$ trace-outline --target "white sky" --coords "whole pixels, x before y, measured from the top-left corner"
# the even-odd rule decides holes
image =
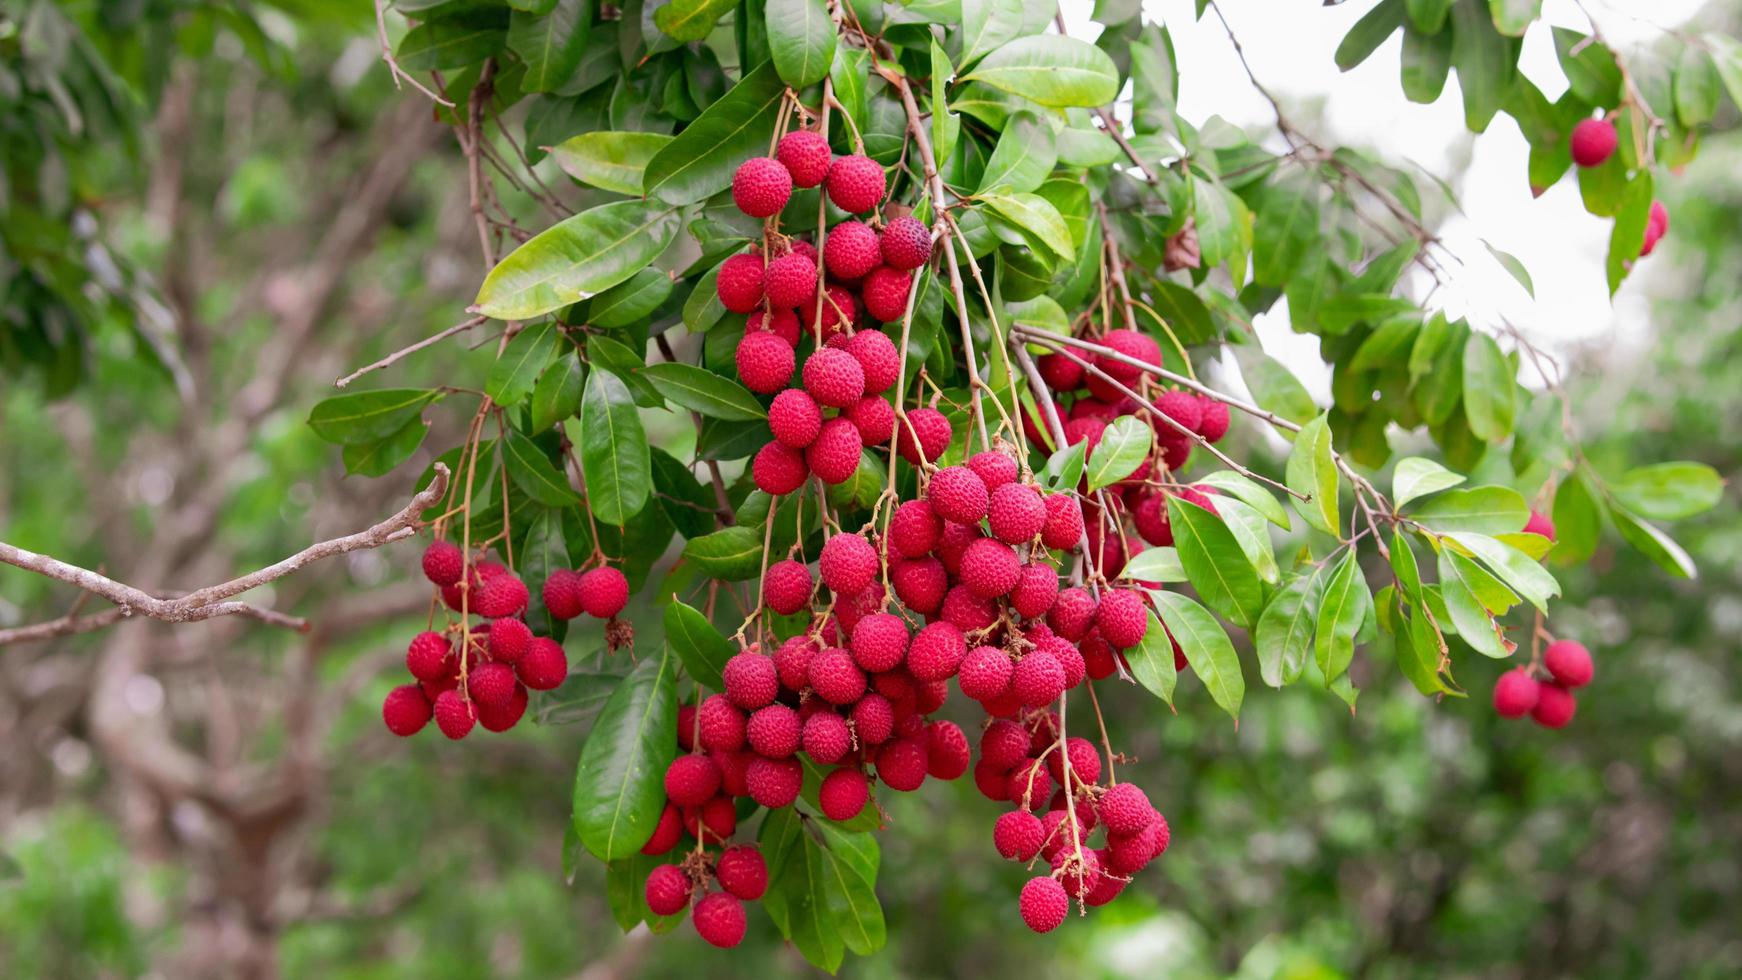
[[[1257,76],[1285,105],[1323,100],[1322,121],[1308,126],[1317,143],[1369,147],[1394,164],[1409,159],[1441,177],[1451,175],[1466,156],[1471,164],[1454,185],[1465,216],[1455,216],[1441,229],[1444,242],[1465,264],[1454,268],[1456,281],[1433,299],[1454,315],[1467,312],[1475,325],[1491,324],[1497,310],[1551,351],[1576,345],[1636,343],[1647,324],[1645,303],[1635,277],[1609,302],[1603,265],[1611,221],[1586,214],[1571,174],[1539,198],[1531,198],[1526,177],[1528,146],[1511,118],[1501,113],[1480,137],[1466,132],[1455,71],[1437,102],[1423,106],[1405,100],[1399,81],[1401,34],[1396,34],[1361,65],[1347,74],[1338,71],[1331,57],[1341,39],[1376,0],[1352,0],[1330,8],[1311,0],[1223,0],[1222,9],[1241,41]],[[1269,105],[1252,89],[1214,12],[1195,21],[1193,0],[1144,0],[1144,18],[1165,24],[1172,35],[1181,78],[1179,112],[1195,125],[1216,114],[1256,134],[1274,122]],[[1589,4],[1607,40],[1624,54],[1695,15],[1704,0],[1655,0],[1648,4],[1613,0]],[[1588,31],[1589,21],[1572,0],[1546,0],[1543,21],[1534,25],[1526,36],[1520,68],[1553,101],[1567,86],[1556,59],[1549,24]],[[1274,312],[1256,319],[1265,349],[1298,371],[1317,397],[1328,394],[1328,371],[1315,376],[1305,369],[1317,361],[1316,337],[1294,335]],[[1537,299],[1532,300],[1487,253],[1482,238],[1521,259],[1533,277]],[[1071,35],[1095,37],[1087,0],[1062,0]],[[1439,192],[1422,180],[1424,202]],[[1282,147],[1274,133],[1266,144]]]

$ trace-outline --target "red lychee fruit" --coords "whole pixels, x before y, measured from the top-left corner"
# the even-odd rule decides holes
[[[1202,426],[1204,406],[1197,394],[1175,389],[1163,392],[1155,403],[1157,409],[1187,430],[1195,432]],[[1172,428],[1162,424],[1155,427],[1160,431]]]
[[[1504,672],[1497,681],[1493,693],[1493,705],[1496,712],[1504,718],[1517,718],[1526,715],[1536,706],[1539,694],[1539,686],[1526,667],[1521,666]]]
[[[771,313],[765,310],[757,310],[748,315],[745,326],[745,333],[767,333],[778,337],[790,346],[796,346],[800,337],[800,326],[797,315],[793,310],[783,309]]]
[[[422,681],[433,681],[441,678],[455,666],[453,646],[441,633],[426,631],[416,635],[409,644],[406,657],[406,667],[413,677]]]
[[[868,395],[843,412],[844,417],[848,418],[859,432],[862,444],[866,446],[887,445],[895,434],[896,414],[892,405],[880,396]]]
[[[568,675],[568,665],[566,654],[560,644],[548,637],[535,637],[514,668],[521,682],[533,690],[553,690],[561,685]]]
[[[680,841],[683,831],[682,820],[678,808],[668,801],[664,806],[655,828],[647,841],[640,850],[643,855],[658,856],[666,853]]]
[[[721,888],[731,894],[748,901],[759,899],[765,892],[768,882],[767,868],[760,850],[754,845],[739,845],[726,848],[722,853],[716,865],[715,873]]]
[[[876,756],[877,775],[880,781],[894,790],[905,792],[916,791],[923,783],[927,774],[927,754],[925,742],[921,739],[900,739],[881,745]]]
[[[882,260],[877,232],[857,220],[848,220],[829,228],[822,250],[826,269],[831,276],[845,280],[859,279],[881,264]]]
[[[1048,494],[1043,500],[1046,510],[1046,517],[1041,530],[1042,542],[1047,548],[1064,550],[1073,549],[1080,543],[1084,528],[1084,521],[1081,508],[1075,498],[1065,493]]]
[[[860,214],[875,208],[883,199],[886,188],[886,179],[882,166],[861,153],[837,158],[831,163],[827,176],[827,192],[831,201],[842,210],[850,214]]]
[[[821,296],[822,304],[820,326],[822,339],[826,342],[840,334],[843,330],[856,324],[858,316],[858,302],[850,290],[834,283],[827,286]],[[799,308],[798,313],[802,335],[814,338],[819,327],[818,296],[812,294]]]
[[[1093,625],[1098,603],[1086,588],[1072,587],[1060,591],[1047,617],[1047,625],[1060,637],[1074,642],[1082,639]]]
[[[678,865],[664,864],[653,869],[646,882],[644,892],[649,909],[657,915],[664,916],[674,915],[680,912],[688,905],[691,888],[690,879]]]
[[[1584,645],[1576,641],[1562,639],[1549,644],[1543,652],[1543,665],[1559,685],[1570,690],[1584,686],[1591,681],[1594,671],[1591,654]]]
[[[975,525],[986,516],[990,498],[984,483],[974,471],[965,466],[951,466],[939,470],[933,474],[926,490],[926,498],[940,517],[960,524]]]
[[[784,496],[797,490],[804,483],[810,472],[805,453],[779,441],[772,441],[764,445],[757,453],[752,462],[752,478],[758,489],[773,496]]]
[[[913,281],[913,272],[899,270],[886,266],[880,266],[866,275],[861,287],[861,293],[867,313],[880,323],[899,323],[905,315]]]
[[[767,606],[779,615],[792,615],[807,605],[813,589],[813,585],[808,567],[800,562],[788,558],[770,566],[763,578],[763,599]]]
[[[1614,125],[1605,119],[1587,118],[1578,122],[1572,129],[1569,141],[1572,159],[1579,167],[1588,168],[1599,166],[1609,158],[1618,146],[1618,134]]]
[[[461,696],[457,690],[447,690],[440,693],[436,698],[433,705],[433,715],[439,729],[446,737],[452,740],[462,739],[472,730],[477,718],[475,705]]]
[[[922,499],[903,501],[894,511],[888,527],[888,542],[895,552],[904,557],[915,558],[928,554],[936,544],[942,532],[942,521],[929,501]]]
[[[819,186],[827,176],[832,157],[827,139],[819,132],[807,130],[796,130],[783,135],[777,146],[776,157],[789,173],[793,184],[801,189]]]
[[[841,484],[852,477],[860,464],[864,443],[859,429],[850,418],[836,417],[824,422],[816,440],[805,450],[804,457],[808,469],[827,485]]]
[[[990,599],[1005,596],[1015,587],[1020,576],[1021,562],[1011,546],[993,538],[982,538],[972,543],[965,551],[961,565],[960,578],[970,591],[982,598]]]
[[[1031,813],[1020,810],[1005,812],[995,821],[993,834],[994,846],[1002,858],[1023,862],[1030,861],[1039,853],[1044,839],[1044,832],[1041,820]]]
[[[994,536],[1009,544],[1021,544],[1031,540],[1040,533],[1047,520],[1047,508],[1039,492],[1034,487],[1010,481],[999,486],[990,494],[987,512],[989,526]]]
[[[843,706],[851,705],[857,702],[865,692],[867,682],[863,672],[854,661],[850,653],[840,647],[831,647],[823,650],[811,659],[808,669],[808,681],[814,692],[824,700],[832,704]]]
[[[460,581],[464,573],[464,555],[459,547],[447,541],[434,541],[426,548],[420,564],[427,579],[438,586],[452,586]]]
[[[421,688],[414,683],[393,688],[384,699],[382,711],[385,726],[394,734],[401,737],[407,737],[421,730],[432,717],[432,708]]]
[[[770,333],[747,333],[740,341],[734,355],[734,360],[739,378],[750,391],[762,394],[772,394],[785,388],[792,375],[796,360],[793,349],[777,336]]]
[[[1042,707],[1056,700],[1066,689],[1066,677],[1064,668],[1057,658],[1046,652],[1036,649],[1025,656],[1016,665],[1012,675],[1011,692],[1026,707]]]
[[[770,809],[777,809],[791,804],[798,796],[802,787],[803,775],[802,765],[796,758],[770,759],[758,755],[751,758],[746,771],[746,780],[750,797],[759,804]]]
[[[1047,614],[1056,600],[1059,590],[1058,569],[1043,562],[1031,562],[1021,566],[1016,583],[1009,594],[1009,601],[1012,608],[1026,619],[1035,620]]]
[[[823,583],[838,595],[850,595],[861,591],[869,585],[877,574],[879,566],[878,555],[873,545],[859,534],[835,534],[823,545],[819,557],[818,565]]]
[[[851,820],[862,811],[868,800],[868,783],[863,773],[856,769],[839,767],[824,777],[819,789],[819,803],[824,816],[835,821]]]
[[[1528,520],[1523,529],[1524,533],[1536,534],[1546,538],[1552,542],[1556,540],[1556,529],[1552,520],[1547,516],[1533,509]]]
[[[774,307],[797,307],[809,300],[813,300],[818,286],[818,271],[815,260],[808,255],[795,251],[779,257],[768,264],[764,277],[763,288],[770,305]]]
[[[716,280],[716,293],[722,304],[728,311],[744,314],[753,312],[764,298],[764,264],[762,258],[750,253],[739,253],[728,258],[721,264]]]
[[[893,706],[885,696],[872,692],[862,697],[849,713],[849,718],[861,744],[866,745],[877,745],[889,739],[894,731],[895,720]]]
[[[734,948],[742,942],[747,928],[747,917],[741,901],[735,896],[721,891],[707,895],[697,903],[692,913],[692,919],[698,935],[711,945],[720,948]]]
[[[1572,692],[1557,684],[1545,681],[1539,682],[1538,699],[1531,712],[1532,719],[1545,728],[1559,729],[1571,722],[1576,710],[1576,699]]]
[[[930,462],[937,460],[949,447],[953,434],[949,421],[942,413],[930,408],[921,408],[906,412],[904,421],[898,421],[897,432],[898,450],[903,459],[916,466],[923,461]]]
[[[806,448],[815,440],[821,428],[823,419],[820,408],[807,392],[798,388],[787,388],[777,393],[770,406],[768,415],[770,431],[779,442],[796,449]]]
[[[802,372],[805,389],[822,406],[838,408],[850,407],[864,395],[866,387],[864,372],[858,360],[845,350],[826,347],[814,351],[807,359]]]
[[[766,218],[776,214],[785,206],[792,193],[793,179],[787,168],[776,159],[764,157],[753,157],[744,161],[735,172],[732,183],[733,200],[740,211],[750,217]]]
[[[549,574],[542,588],[542,600],[547,611],[554,618],[562,620],[572,620],[585,612],[581,586],[581,574],[568,569],[556,569]]]
[[[1002,695],[1008,690],[1015,665],[1003,650],[989,646],[980,646],[968,651],[960,665],[958,683],[964,695],[982,702],[994,699]]]
[[[512,699],[516,683],[516,678],[513,670],[508,664],[492,662],[478,665],[470,670],[466,682],[467,689],[472,699],[481,705],[504,706]]]
[[[1147,629],[1147,617],[1144,603],[1140,593],[1130,589],[1113,589],[1103,593],[1096,612],[1095,623],[1103,638],[1118,649],[1129,649],[1138,645],[1142,640]]]
[[[889,613],[874,613],[861,619],[852,630],[851,647],[854,660],[864,670],[875,673],[893,670],[904,661],[910,637],[907,625],[899,616]]]
[[[1036,933],[1047,933],[1062,925],[1069,913],[1069,898],[1063,886],[1051,877],[1037,876],[1026,882],[1020,893],[1019,910],[1024,923]]]
[[[1218,441],[1226,435],[1230,424],[1230,417],[1228,404],[1200,395],[1200,403],[1203,409],[1201,422],[1197,432],[1206,440],[1213,443]],[[1170,468],[1179,468],[1170,461]]]
[[[939,611],[948,589],[948,573],[941,561],[934,557],[897,560],[891,567],[891,581],[897,597],[913,611],[922,615],[930,615]]]
[[[680,807],[699,806],[714,796],[719,787],[720,773],[714,762],[706,756],[697,754],[685,754],[677,757],[669,764],[664,777],[664,788],[671,801]]]
[[[824,765],[838,763],[851,749],[851,733],[845,718],[833,712],[824,710],[813,714],[805,721],[801,737],[802,749],[816,762]]]
[[[961,631],[950,623],[940,621],[925,626],[913,638],[909,646],[907,661],[908,669],[915,679],[922,681],[943,681],[955,675],[966,653],[966,643]]]
[[[699,742],[702,748],[711,751],[738,751],[744,746],[746,737],[746,719],[743,711],[734,705],[725,695],[715,694],[705,698],[697,710],[696,725],[699,730]]]
[[[1133,783],[1120,783],[1106,790],[1097,803],[1097,811],[1103,824],[1108,828],[1109,833],[1127,835],[1137,834],[1153,822],[1155,813],[1144,791]]]
[[[746,651],[730,657],[722,671],[724,692],[734,705],[747,710],[755,710],[771,703],[778,694],[779,678],[773,660],[763,654]]]
[[[609,619],[619,614],[626,606],[629,595],[629,588],[626,576],[618,569],[605,566],[586,571],[581,577],[580,585],[583,604],[586,612],[595,618]]]
[[[926,747],[927,773],[933,778],[948,781],[957,779],[967,771],[971,760],[971,753],[966,736],[960,727],[953,722],[941,720],[927,723],[924,734]]]
[[[865,394],[880,394],[894,385],[898,378],[900,370],[900,355],[893,341],[881,331],[867,329],[854,334],[846,343],[844,349],[858,361],[863,371]]]
[[[931,258],[932,246],[931,233],[922,222],[910,216],[900,216],[886,223],[881,238],[881,251],[883,262],[897,270],[912,270],[924,265]]]
[[[516,615],[526,608],[530,597],[528,588],[519,577],[510,573],[504,573],[486,579],[472,592],[471,609],[481,615],[492,619]]]

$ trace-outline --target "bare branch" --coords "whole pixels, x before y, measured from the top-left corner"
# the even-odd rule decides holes
[[[454,107],[453,103],[426,87],[402,69],[393,55],[387,34],[386,25],[384,0],[375,0],[374,5],[378,42],[383,60],[389,68],[397,89],[402,80],[439,105],[450,108]]]
[[[387,367],[409,355],[439,342],[453,335],[486,322],[489,318],[482,316],[475,316],[397,351],[336,381],[335,387],[343,388],[365,374]]]
[[[274,564],[235,579],[174,598],[164,598],[57,559],[0,542],[0,561],[73,585],[114,602],[118,608],[80,618],[66,617],[38,625],[0,632],[0,645],[98,629],[137,613],[148,618],[177,623],[200,621],[226,615],[238,615],[305,632],[309,625],[305,620],[230,599],[237,595],[273,581],[321,559],[360,550],[373,549],[414,534],[422,512],[435,505],[445,491],[449,477],[447,466],[437,463],[433,481],[394,516],[363,531],[313,545]]]

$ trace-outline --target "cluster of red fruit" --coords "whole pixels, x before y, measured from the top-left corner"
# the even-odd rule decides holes
[[[1586,118],[1575,125],[1570,136],[1570,153],[1574,162],[1581,168],[1594,168],[1606,162],[1618,147],[1619,137],[1615,126],[1606,118]],[[1666,208],[1660,200],[1654,200],[1651,205],[1640,257],[1649,256],[1668,229],[1669,217]]]
[[[1523,665],[1505,672],[1496,683],[1493,694],[1494,709],[1503,717],[1516,718],[1529,714],[1534,721],[1546,728],[1559,729],[1571,722],[1576,710],[1576,699],[1573,691],[1591,682],[1594,670],[1591,654],[1583,644],[1572,640],[1556,640],[1544,649],[1539,671]]]
[[[717,295],[728,310],[749,315],[734,358],[739,378],[752,392],[776,396],[769,410],[775,439],[758,454],[753,467],[760,486],[772,493],[791,493],[812,472],[831,485],[847,480],[857,468],[863,447],[889,442],[896,429],[896,414],[882,394],[898,380],[900,359],[892,341],[878,329],[860,331],[860,303],[872,319],[886,324],[903,318],[916,270],[931,258],[932,239],[925,225],[908,215],[883,222],[881,232],[856,219],[841,221],[825,232],[820,263],[829,275],[824,284],[816,246],[803,239],[781,235],[772,221],[762,247],[730,257],[721,265],[716,282]],[[780,139],[776,156],[747,159],[734,175],[733,197],[740,210],[751,217],[772,218],[786,205],[794,186],[809,188],[825,182],[829,199],[850,215],[876,210],[886,191],[883,168],[863,154],[833,158],[827,142],[815,131],[795,131]],[[807,350],[801,373],[802,387],[790,387],[801,347]]]
[[[1087,545],[1098,569],[1109,578],[1118,576],[1129,556],[1122,519],[1128,516],[1131,529],[1151,546],[1173,545],[1166,500],[1171,493],[1214,512],[1213,500],[1205,491],[1193,487],[1163,488],[1163,475],[1179,471],[1189,458],[1194,443],[1188,431],[1214,443],[1225,436],[1231,423],[1227,404],[1186,390],[1167,389],[1154,393],[1151,401],[1141,402],[1126,391],[1144,394],[1149,375],[1128,361],[1101,354],[1089,361],[1117,383],[1088,370],[1070,356],[1057,352],[1040,358],[1038,367],[1049,388],[1072,399],[1067,409],[1063,401],[1055,401],[1067,444],[1085,443],[1085,450],[1092,453],[1110,424],[1121,415],[1137,415],[1154,430],[1153,451],[1104,498],[1112,513],[1101,514],[1099,498],[1090,498]],[[1117,328],[1099,338],[1099,343],[1135,360],[1161,366],[1161,350],[1156,340],[1138,331]],[[1030,440],[1044,449],[1041,421],[1025,415],[1025,427]],[[1158,413],[1174,421],[1172,425],[1156,417]]]
[[[386,728],[403,738],[418,733],[433,717],[441,733],[454,741],[466,737],[477,723],[495,733],[513,728],[525,714],[531,690],[550,690],[560,686],[568,674],[567,656],[556,639],[535,635],[522,617],[531,598],[525,582],[501,564],[482,560],[469,566],[461,549],[450,542],[437,540],[426,548],[421,567],[449,610],[482,617],[466,634],[461,624],[451,621],[443,631],[427,630],[416,635],[408,646],[405,666],[416,682],[392,689],[382,705]],[[604,567],[581,573],[561,569],[549,575],[541,596],[552,617],[568,620],[585,613],[607,620],[619,614],[628,601],[627,579],[616,569]],[[465,636],[463,659],[449,635]]]

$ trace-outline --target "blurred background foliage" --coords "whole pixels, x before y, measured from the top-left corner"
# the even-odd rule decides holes
[[[395,508],[407,488],[339,478],[339,461],[300,422],[337,375],[453,321],[480,274],[455,146],[394,143],[395,128],[430,109],[387,83],[366,7],[330,0],[233,5],[182,0],[0,3],[0,242],[0,537],[90,565],[156,562],[180,578],[271,559],[315,535],[361,527]],[[1306,688],[1256,692],[1236,730],[1206,697],[1182,697],[1177,717],[1149,697],[1107,698],[1107,722],[1174,827],[1170,856],[1111,909],[1048,937],[1019,928],[1012,897],[1023,872],[994,858],[988,835],[996,810],[964,782],[892,801],[880,885],[892,942],[843,971],[861,977],[1735,976],[1742,972],[1742,670],[1742,514],[1732,488],[1718,508],[1677,529],[1703,577],[1677,582],[1611,540],[1588,567],[1570,571],[1554,629],[1593,648],[1599,675],[1563,733],[1496,719],[1485,697],[1500,664],[1462,663],[1469,701],[1426,702],[1386,665],[1371,688],[1357,659],[1358,714]],[[308,611],[346,602],[379,616],[316,641],[215,624],[68,639],[5,651],[0,677],[0,976],[195,976],[260,935],[283,975],[349,978],[694,976],[761,977],[811,972],[753,909],[750,941],[730,955],[704,949],[688,929],[651,942],[618,935],[593,861],[565,883],[561,848],[581,727],[524,726],[503,740],[390,742],[376,713],[405,633],[422,619],[413,548],[362,554],[284,584],[280,604]],[[1736,475],[1742,410],[1742,180],[1742,134],[1721,132],[1666,194],[1676,224],[1652,270],[1627,288],[1651,294],[1649,343],[1570,351],[1577,427],[1599,467],[1684,457]],[[258,862],[279,870],[240,926],[213,910],[260,883],[231,882],[247,836],[220,841],[198,812],[110,770],[92,719],[95,667],[149,636],[162,684],[128,684],[119,703],[183,727],[226,717],[245,735],[207,747],[222,773],[251,772],[312,737],[319,790]],[[359,174],[399,155],[404,171],[374,206],[368,245],[344,251],[349,286],[310,301]],[[170,562],[159,552],[164,503],[210,484],[208,547]],[[37,618],[66,596],[43,579],[0,569],[0,625]],[[330,694],[313,737],[279,708],[287,685],[309,678]],[[452,345],[423,354],[408,370],[434,380],[490,359]],[[237,423],[249,421],[221,466],[189,441]],[[657,610],[633,609],[642,644],[657,643]],[[603,647],[596,628],[570,634],[571,657]],[[465,420],[435,412],[435,423],[454,442]],[[681,456],[685,428],[653,436]]]

